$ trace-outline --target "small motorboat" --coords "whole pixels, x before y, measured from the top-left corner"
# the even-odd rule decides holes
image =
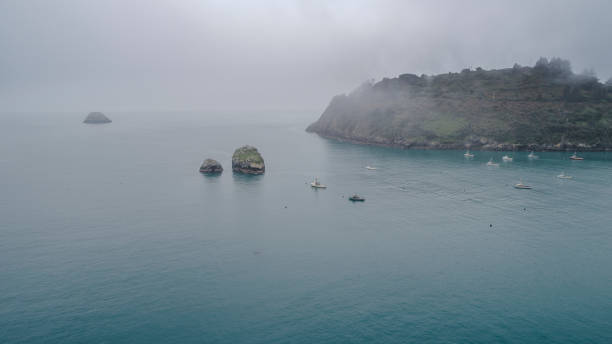
[[[355,194],[350,197],[349,198],[350,201],[357,202],[361,202],[365,201],[365,198],[358,196],[360,195]]]
[[[519,189],[532,189],[532,186],[527,185],[522,182],[522,181],[523,180],[519,181],[520,182],[516,184],[515,183],[514,188]]]
[[[488,166],[495,167],[499,167],[499,163],[497,163],[493,162],[492,158],[485,164]]]
[[[528,159],[533,160],[533,159],[537,159],[540,157],[536,155],[535,155],[533,151],[532,150],[528,156]]]
[[[369,166],[369,165],[365,167],[367,170],[377,170],[377,168],[375,167]]]
[[[465,154],[464,152],[464,157],[467,158],[474,158],[474,154],[470,153],[470,152],[468,149]]]
[[[573,160],[584,160],[584,158],[577,155],[576,151],[571,157],[570,155],[570,159]]]
[[[513,160],[513,158],[507,155],[504,155],[502,158],[503,161],[506,162],[512,162]]]
[[[311,187],[318,189],[323,189],[327,188],[327,186],[323,184],[320,183],[316,177],[313,182],[310,183]]]
[[[561,174],[557,176],[557,178],[564,179],[571,179],[574,177],[567,175],[566,176],[564,172],[561,173]]]

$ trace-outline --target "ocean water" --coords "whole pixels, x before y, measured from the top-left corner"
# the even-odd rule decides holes
[[[586,161],[570,161],[567,153],[539,153],[540,159],[529,161],[525,152],[514,153],[514,163],[501,163],[502,152],[477,152],[474,159],[466,160],[461,151],[419,151],[355,145],[328,140],[303,131],[317,115],[284,117],[230,116],[211,113],[110,113],[111,125],[83,125],[84,114],[0,114],[0,343],[549,343],[611,343],[612,339],[612,155],[608,153],[585,153]],[[231,173],[231,153],[243,143],[258,147],[266,162],[266,175],[242,176]],[[219,159],[226,171],[218,177],[206,177],[197,172],[203,158]],[[316,176],[329,188],[315,191],[308,184]],[[367,198],[364,203],[351,203],[346,198],[355,192]],[[535,188],[518,191],[511,186],[521,179]],[[491,156],[501,165],[496,169],[484,166]],[[564,170],[573,180],[555,178]],[[378,167],[376,171],[365,170],[366,164]]]

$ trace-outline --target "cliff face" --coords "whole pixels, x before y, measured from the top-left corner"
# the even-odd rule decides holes
[[[595,77],[573,74],[567,61],[554,59],[549,62],[540,60],[535,67],[519,67],[487,71],[480,69],[430,76],[406,74],[372,84],[365,84],[349,94],[334,97],[318,121],[310,125],[306,130],[325,136],[354,142],[395,146],[407,148],[474,149],[509,149],[562,150],[570,149],[597,150],[612,149],[612,86],[599,83]]]

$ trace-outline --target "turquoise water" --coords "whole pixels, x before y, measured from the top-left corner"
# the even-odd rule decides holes
[[[515,161],[491,169],[484,165],[493,156],[499,163],[503,153],[477,152],[473,160],[465,160],[461,151],[410,151],[347,144],[319,138],[302,130],[315,116],[278,120],[255,117],[229,118],[199,114],[110,114],[112,125],[82,125],[83,114],[5,114],[0,116],[0,343],[387,343],[494,343],[608,343],[612,341],[612,154],[585,152],[586,161],[570,162],[568,153],[538,153],[541,159],[529,161],[525,152],[514,153]],[[265,176],[247,177],[231,174],[232,150],[243,144],[256,145],[265,158],[267,170]],[[205,177],[196,171],[206,157],[218,159],[227,170],[219,177]],[[316,176],[329,188],[315,191],[306,184]],[[355,192],[367,198],[365,203],[350,203],[346,197]],[[521,178],[535,189],[518,191],[512,187]],[[555,178],[564,170],[573,180]],[[378,167],[378,171],[366,171],[366,164]]]

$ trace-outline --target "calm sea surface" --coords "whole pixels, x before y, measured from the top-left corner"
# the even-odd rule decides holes
[[[461,151],[410,151],[339,143],[303,132],[316,115],[283,120],[176,113],[157,114],[111,113],[112,125],[82,125],[83,114],[0,114],[0,343],[323,343],[612,343],[612,153],[585,153],[586,161],[572,162],[566,153],[539,153],[539,160],[529,161],[525,152],[514,153],[514,161],[493,169],[484,165],[492,157],[499,163],[503,153],[475,151],[476,157],[467,161]],[[242,144],[255,145],[265,157],[266,175],[250,177],[231,174],[231,153]],[[203,158],[219,159],[226,171],[219,177],[206,177],[197,172]],[[316,176],[329,188],[313,191],[308,184]],[[346,198],[356,192],[365,197],[365,203],[351,203]],[[521,179],[534,190],[516,190],[511,186]],[[555,178],[564,170],[573,180]],[[365,170],[366,164],[378,167],[376,171]]]

